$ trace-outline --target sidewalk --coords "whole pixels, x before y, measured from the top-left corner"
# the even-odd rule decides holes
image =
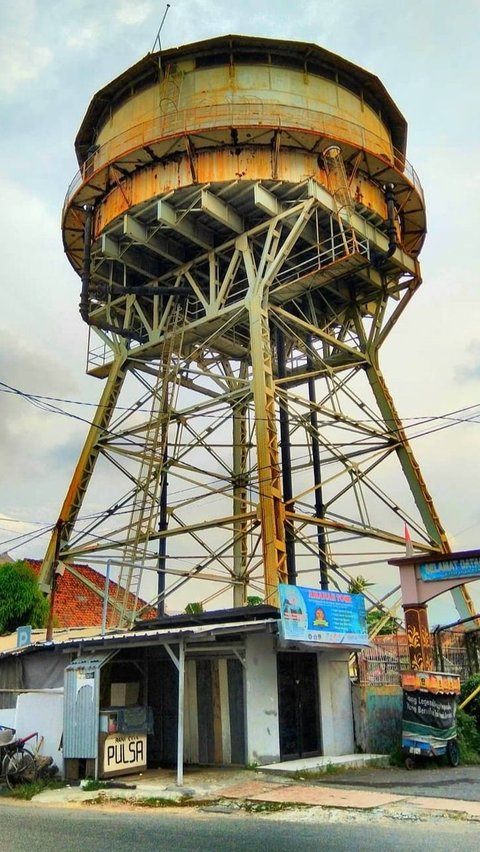
[[[294,777],[286,774],[288,765],[282,764],[269,769],[262,767],[257,770],[227,769],[185,769],[185,786],[178,788],[175,783],[175,770],[149,770],[140,775],[128,776],[109,782],[112,786],[88,792],[78,785],[40,793],[31,801],[39,805],[77,805],[90,801],[106,804],[120,800],[126,804],[157,799],[172,806],[187,804],[223,814],[238,812],[242,807],[252,811],[273,812],[290,806],[321,811],[335,811],[338,815],[347,813],[364,814],[366,818],[389,817],[396,819],[420,819],[448,817],[452,814],[480,822],[480,797],[476,789],[480,786],[480,767],[460,767],[456,769],[414,770],[390,769],[346,770],[334,775],[327,773],[309,779],[306,768],[304,777],[297,771]],[[446,789],[449,796],[434,797],[427,794],[435,788]],[[470,798],[457,798],[465,789]],[[293,813],[290,809],[284,815]]]

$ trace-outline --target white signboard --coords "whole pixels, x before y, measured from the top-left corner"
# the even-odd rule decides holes
[[[145,769],[147,761],[147,738],[146,734],[122,734],[117,733],[106,736],[104,744],[103,767],[103,775],[135,772]]]

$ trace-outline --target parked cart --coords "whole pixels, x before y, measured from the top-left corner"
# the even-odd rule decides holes
[[[457,698],[460,692],[460,677],[456,675],[434,672],[419,672],[413,671],[402,673],[403,703],[402,726],[402,746],[405,756],[405,766],[409,769],[413,768],[416,757],[436,757],[446,754],[451,766],[459,765],[459,749],[457,740],[456,715]]]

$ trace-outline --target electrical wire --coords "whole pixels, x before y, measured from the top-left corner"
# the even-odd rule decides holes
[[[0,381],[0,392],[17,395],[39,408],[51,413],[55,413],[75,419],[92,426],[94,422],[50,404],[54,402],[89,407],[100,408],[99,404],[72,399],[35,394],[26,392]],[[424,415],[413,417],[400,417],[403,428],[413,428],[417,426],[422,426],[427,423],[442,420],[452,420],[447,426],[470,422],[479,422],[475,418],[480,416],[480,402],[442,414],[436,415]],[[121,406],[117,405],[115,410],[136,413],[142,413],[151,414],[150,409],[134,408],[130,406]],[[474,410],[479,409],[478,413],[467,418],[454,417],[459,414]],[[364,418],[355,420],[360,424],[367,424],[376,422],[376,418]],[[218,414],[201,412],[199,416],[206,419],[218,418]],[[420,437],[431,433],[430,430],[414,437]],[[256,417],[257,420],[268,419]],[[348,422],[344,428],[349,428]],[[124,434],[120,437],[127,438]]]

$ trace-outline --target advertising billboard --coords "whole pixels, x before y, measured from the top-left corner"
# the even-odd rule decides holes
[[[369,644],[366,621],[365,604],[363,595],[324,590],[284,584],[279,584],[279,593],[281,620],[281,634],[283,639],[322,644],[352,646],[365,646]]]

